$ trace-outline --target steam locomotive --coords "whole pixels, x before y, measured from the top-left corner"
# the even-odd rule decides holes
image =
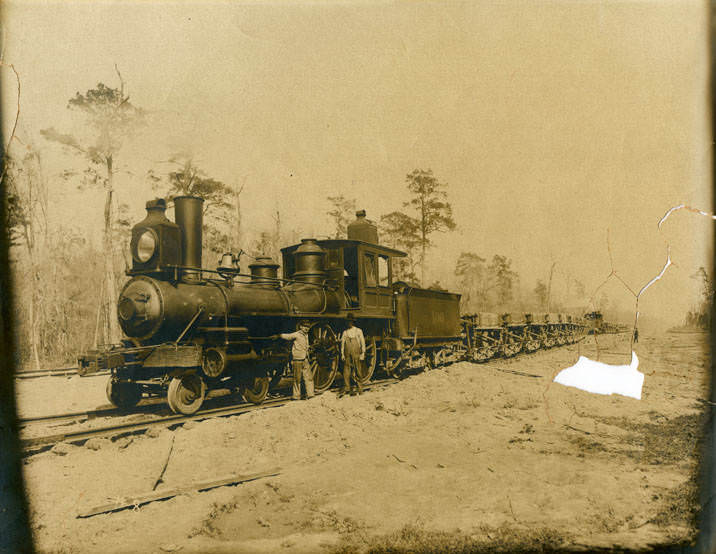
[[[238,390],[248,402],[261,403],[270,391],[290,384],[289,344],[270,339],[278,333],[293,331],[300,320],[310,321],[308,357],[317,393],[328,389],[336,379],[339,363],[339,334],[346,326],[346,315],[353,314],[366,339],[366,355],[358,376],[362,383],[369,381],[377,369],[392,376],[462,360],[482,361],[574,342],[586,330],[583,322],[564,314],[460,314],[460,294],[422,288],[394,279],[392,261],[407,254],[379,244],[377,228],[361,210],[347,229],[347,239],[326,240],[303,239],[300,244],[282,248],[282,277],[277,276],[279,265],[267,257],[258,257],[249,266],[249,273],[241,273],[236,256],[225,253],[215,271],[201,268],[203,199],[191,196],[174,197],[175,222],[167,219],[165,199],[148,201],[146,218],[133,227],[131,242],[132,267],[117,302],[117,315],[126,340],[88,352],[78,357],[79,374],[86,375],[110,369],[106,395],[113,405],[128,410],[146,396],[165,396],[172,411],[190,415],[200,408],[209,389]]]

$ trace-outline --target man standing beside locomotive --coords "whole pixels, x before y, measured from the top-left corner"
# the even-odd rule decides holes
[[[355,382],[358,394],[362,394],[362,386],[358,377],[358,371],[359,365],[365,358],[365,353],[366,349],[364,336],[362,330],[355,326],[355,318],[353,314],[349,313],[346,318],[348,327],[343,333],[341,337],[341,356],[343,360],[343,379],[344,383],[341,393],[342,396],[350,391],[351,396],[354,392],[352,381]]]
[[[296,332],[290,333],[284,333],[271,337],[275,339],[279,338],[293,341],[291,356],[292,356],[293,384],[292,394],[293,400],[301,400],[301,380],[303,377],[306,393],[306,398],[309,399],[314,396],[314,390],[313,375],[310,369],[307,358],[308,352],[308,332],[311,326],[310,322],[304,320],[298,323]]]

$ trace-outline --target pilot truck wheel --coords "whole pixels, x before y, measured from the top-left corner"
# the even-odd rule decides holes
[[[197,412],[202,405],[206,392],[206,385],[200,376],[192,373],[173,378],[169,385],[167,393],[167,400],[169,405],[173,412],[187,415],[191,415]]]
[[[270,379],[267,377],[255,377],[252,383],[241,385],[240,390],[242,395],[246,401],[256,404],[261,404],[265,399],[269,391]]]
[[[114,377],[110,377],[106,386],[106,394],[109,401],[116,407],[122,409],[134,408],[141,399],[142,395],[139,385],[129,382],[121,382]]]

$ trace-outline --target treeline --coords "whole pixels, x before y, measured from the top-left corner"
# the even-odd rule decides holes
[[[40,146],[27,139],[12,141],[1,174],[8,209],[5,224],[10,236],[16,312],[15,326],[20,367],[39,367],[73,363],[78,353],[95,346],[118,343],[121,339],[116,313],[116,300],[132,263],[129,248],[131,226],[137,221],[130,221],[125,183],[142,179],[148,191],[143,200],[156,196],[167,198],[170,208],[174,196],[191,194],[204,197],[204,267],[214,268],[221,254],[241,248],[246,252],[241,264],[244,270],[253,257],[268,255],[280,261],[280,248],[296,242],[301,234],[283,224],[279,210],[272,211],[270,229],[249,229],[244,226],[241,199],[245,183],[229,183],[216,178],[187,153],[175,152],[139,171],[127,150],[144,128],[150,126],[152,115],[132,102],[119,71],[117,87],[102,84],[70,98],[66,107],[76,122],[76,130],[45,128],[40,131],[44,143]],[[447,184],[439,181],[430,169],[416,169],[406,175],[404,201],[399,209],[383,213],[378,222],[382,244],[407,252],[408,256],[395,261],[395,279],[440,289],[456,290],[463,294],[463,311],[541,310],[556,311],[563,307],[553,289],[554,264],[549,277],[533,286],[524,283],[507,256],[464,251],[456,260],[447,260],[433,248],[436,235],[456,230]],[[75,189],[102,194],[104,201],[102,231],[98,239],[77,229],[66,204],[49,202],[51,191]],[[347,223],[354,219],[356,202],[343,196],[331,196],[326,224],[337,237],[345,237]],[[445,284],[430,278],[428,268],[431,255],[454,268]],[[66,155],[61,172],[47,170],[43,157],[48,148]],[[572,290],[574,299],[583,296],[583,286],[577,282]]]
[[[128,181],[117,178],[120,173],[137,180],[136,166],[130,174],[127,147],[149,122],[150,114],[131,101],[121,74],[117,70],[118,86],[113,88],[102,83],[69,99],[66,107],[72,113],[77,131],[59,130],[51,126],[40,130],[44,143],[41,148],[26,137],[12,139],[2,168],[2,183],[7,205],[5,226],[10,237],[10,255],[16,301],[15,327],[19,367],[35,368],[74,362],[77,354],[93,346],[118,343],[122,338],[116,315],[116,299],[126,279],[125,272],[132,265],[129,247],[131,226],[137,221],[130,221],[128,205],[119,199],[128,194],[119,187]],[[173,196],[192,194],[204,197],[204,267],[214,267],[220,255],[241,245],[248,256],[268,255],[277,258],[279,245],[296,238],[293,232],[283,233],[279,211],[273,213],[273,228],[249,233],[243,228],[240,198],[244,184],[227,183],[212,177],[186,153],[176,153],[153,163],[140,178],[147,184],[147,201],[152,195],[167,198],[171,210]],[[50,192],[69,187],[84,191],[100,191],[105,196],[101,240],[93,241],[90,234],[75,229],[72,211],[67,205],[49,202]],[[44,148],[54,148],[67,155],[67,167],[58,173],[48,171],[43,162]]]
[[[392,211],[380,216],[378,225],[381,243],[407,253],[406,257],[393,260],[394,279],[431,288],[461,292],[462,312],[527,311],[559,311],[570,306],[586,306],[584,285],[565,271],[559,272],[563,291],[559,296],[553,293],[556,263],[552,264],[547,280],[537,279],[534,288],[526,288],[508,256],[497,254],[484,257],[474,252],[462,252],[456,260],[447,259],[444,254],[432,252],[435,234],[455,231],[456,225],[447,196],[448,185],[439,181],[430,169],[416,169],[406,176],[406,197],[402,205],[403,210]],[[348,223],[353,219],[357,204],[356,200],[342,195],[327,198],[333,208],[326,213],[332,219],[335,238],[345,237]],[[444,284],[429,278],[426,268],[429,254],[436,256],[444,263],[454,264],[452,280]]]
[[[709,275],[705,268],[702,266],[690,277],[698,282],[699,292],[699,301],[688,311],[684,320],[684,326],[694,328],[709,330],[711,327],[711,312],[714,296],[714,286],[713,279]]]

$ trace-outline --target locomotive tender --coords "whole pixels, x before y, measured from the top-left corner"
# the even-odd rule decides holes
[[[202,269],[202,198],[185,195],[174,199],[175,223],[165,217],[166,202],[162,198],[147,202],[147,217],[133,227],[130,247],[133,264],[117,304],[118,319],[126,338],[121,345],[110,345],[79,356],[79,374],[86,375],[111,369],[106,396],[118,408],[132,408],[144,396],[165,396],[172,411],[190,415],[199,409],[209,389],[238,389],[247,401],[261,404],[271,388],[280,388],[290,383],[289,344],[271,339],[277,333],[293,331],[298,321],[309,320],[309,360],[317,393],[328,389],[336,378],[339,362],[339,334],[346,327],[345,318],[351,312],[366,338],[366,356],[358,378],[365,384],[377,369],[395,376],[406,370],[423,369],[465,359],[477,361],[574,342],[584,329],[583,323],[563,314],[476,314],[460,316],[460,294],[421,288],[393,279],[392,260],[407,254],[378,244],[377,228],[361,211],[348,227],[346,239],[319,240],[308,238],[282,250],[283,277],[278,278],[278,263],[262,256],[249,265],[250,274],[242,274],[233,255],[225,254],[216,270]]]

